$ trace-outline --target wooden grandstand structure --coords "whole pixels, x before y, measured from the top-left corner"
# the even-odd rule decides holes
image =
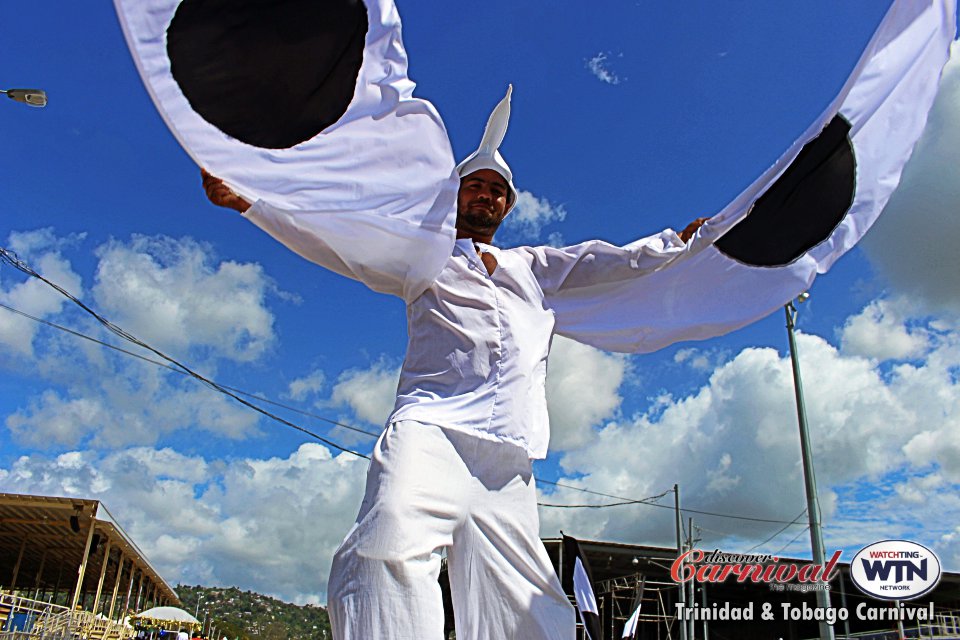
[[[181,604],[176,592],[159,574],[133,540],[124,531],[103,504],[96,500],[0,493],[0,639],[55,638],[117,639],[132,636],[132,630],[124,624],[128,615],[152,606]]]

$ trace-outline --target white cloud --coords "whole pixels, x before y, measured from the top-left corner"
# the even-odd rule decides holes
[[[34,447],[42,447],[58,444],[73,446],[78,445],[85,435],[101,426],[103,417],[107,417],[101,404],[95,399],[85,398],[65,399],[52,390],[46,390],[37,398],[32,399],[28,413],[18,412],[7,417],[5,423],[16,441]]]
[[[155,443],[176,431],[199,430],[235,440],[257,434],[258,415],[190,379],[56,331],[44,331],[42,340],[34,338],[38,325],[31,323],[28,340],[21,335],[18,339],[30,348],[20,350],[18,363],[50,387],[37,395],[22,398],[20,407],[6,415],[4,424],[18,444],[43,449],[80,446],[115,447]],[[271,285],[258,266],[229,263],[214,264],[208,250],[192,241],[140,237],[127,244],[112,241],[100,247],[94,306],[123,328],[163,348],[186,352],[188,365],[199,360],[208,375],[214,375],[217,358],[249,361],[273,343],[272,317],[264,298]],[[72,306],[65,307],[63,297],[50,298],[48,286],[34,279],[13,285],[0,293],[18,307],[40,316],[62,313],[70,326],[115,344],[121,342]],[[33,252],[31,260],[55,282],[80,293],[80,280],[60,252],[76,240],[58,238],[48,230],[11,235],[11,245],[23,253]]]
[[[399,368],[391,365],[382,360],[369,368],[349,370],[340,375],[331,395],[331,400],[335,405],[348,406],[357,417],[371,424],[382,425],[387,419],[393,408],[399,380]]]
[[[960,217],[957,213],[960,196],[960,43],[953,42],[952,57],[944,69],[939,93],[929,117],[925,132],[904,171],[901,184],[875,225],[865,238],[863,244],[871,260],[886,275],[897,290],[924,301],[932,310],[951,310],[955,313],[960,307],[960,271],[957,267],[956,249],[960,244]]]
[[[730,469],[732,465],[732,456],[728,453],[723,453],[715,469],[707,469],[707,479],[706,490],[708,494],[725,494],[736,488],[740,483],[740,476],[730,475]]]
[[[5,424],[15,441],[22,445],[42,449],[85,445],[110,448],[138,444],[153,444],[178,431],[202,430],[215,435],[235,440],[257,435],[258,415],[226,397],[211,390],[189,378],[182,378],[147,364],[126,362],[111,354],[100,368],[87,362],[66,358],[53,365],[58,368],[83,367],[64,392],[49,389],[27,400],[26,406],[5,417]]]
[[[884,360],[893,359],[900,360],[919,357],[927,350],[929,339],[927,331],[920,327],[911,327],[906,323],[907,315],[911,310],[909,304],[902,298],[898,300],[879,299],[872,302],[858,314],[847,319],[841,333],[841,345],[845,353]]]
[[[960,524],[951,531],[945,534],[937,541],[940,544],[934,545],[938,551],[938,555],[945,566],[950,567],[960,566]]]
[[[924,466],[934,462],[940,465],[946,477],[952,481],[960,483],[960,433],[956,416],[951,416],[946,422],[939,425],[933,425],[929,428],[914,436],[904,447],[904,451],[910,461],[919,466]]]
[[[227,463],[181,454],[169,449],[135,448],[99,454],[90,451],[70,452],[50,459],[39,455],[21,457],[7,470],[0,469],[0,490],[30,494],[74,496],[101,500],[168,581],[214,585],[235,585],[295,601],[319,603],[326,601],[326,583],[332,554],[355,517],[364,488],[365,461],[346,454],[334,458],[320,445],[304,444],[285,458],[231,460]]]
[[[99,260],[93,292],[97,305],[105,316],[142,340],[182,357],[187,351],[208,350],[214,356],[245,362],[257,359],[274,344],[273,315],[265,305],[265,298],[272,285],[259,265],[225,261],[213,266],[210,249],[188,238],[181,239],[135,236],[129,243],[109,242],[97,250]]]
[[[83,292],[81,278],[72,268],[69,262],[62,254],[62,250],[82,240],[82,234],[63,238],[57,237],[50,228],[26,232],[11,232],[7,246],[38,273],[56,283],[75,296],[81,296]],[[66,298],[41,281],[29,276],[7,284],[0,280],[0,302],[30,315],[46,319],[59,313],[68,303]],[[39,326],[36,322],[0,309],[0,350],[5,349],[27,358],[33,355],[33,345]]]
[[[545,244],[552,247],[563,247],[565,244],[562,234],[559,232],[551,232],[547,237]]]
[[[585,66],[595,77],[606,84],[615,85],[619,84],[621,80],[617,74],[609,68],[609,64],[608,53],[601,52],[586,61]],[[623,57],[621,53],[619,57]]]
[[[322,370],[315,370],[306,376],[293,380],[288,386],[287,397],[296,401],[301,401],[312,395],[319,393],[325,385],[326,377]]]
[[[553,340],[546,383],[548,406],[551,424],[551,450],[564,450],[582,446],[592,438],[594,432],[591,428],[616,412],[622,400],[619,390],[629,367],[626,356],[610,354],[556,335]]]
[[[705,372],[714,368],[722,360],[723,354],[712,350],[707,350],[692,347],[679,349],[674,355],[673,361],[677,364],[685,364],[695,371],[700,372]]]
[[[313,444],[304,444],[288,457],[246,461],[242,464],[231,464],[224,475],[222,496],[214,496],[222,515],[222,533],[206,544],[206,556],[218,572],[218,582],[230,584],[249,580],[251,561],[257,568],[256,581],[261,591],[288,595],[298,601],[324,602],[326,598],[326,582],[333,553],[355,518],[365,486],[366,461],[347,454],[332,458],[326,448]]]
[[[501,229],[501,237],[508,242],[529,242],[539,240],[544,227],[551,224],[564,221],[566,212],[563,206],[553,204],[545,198],[539,198],[528,191],[519,191],[516,205],[505,220]],[[551,244],[556,245],[558,240],[563,240],[556,231],[551,236]]]

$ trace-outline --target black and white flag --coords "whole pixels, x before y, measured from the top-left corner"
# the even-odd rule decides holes
[[[563,535],[563,570],[562,582],[565,591],[574,595],[583,625],[590,640],[601,640],[599,611],[592,586],[593,582],[592,575],[586,558],[582,553],[576,539]]]
[[[642,604],[642,600],[645,588],[645,577],[638,586],[632,609],[633,609],[631,616],[627,620],[621,637],[624,639],[635,640],[639,621],[639,617]]]

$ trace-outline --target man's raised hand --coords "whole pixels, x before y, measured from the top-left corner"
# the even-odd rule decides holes
[[[696,219],[690,223],[678,234],[681,240],[685,243],[689,241],[700,227],[709,219],[705,217],[701,217]]]
[[[215,205],[236,210],[237,211],[243,213],[253,205],[249,202],[234,192],[219,178],[212,175],[205,170],[201,168],[201,174],[203,187],[208,198]]]

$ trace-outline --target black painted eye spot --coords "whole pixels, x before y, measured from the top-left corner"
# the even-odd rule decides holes
[[[178,7],[167,31],[167,49],[173,76],[192,108],[206,121],[227,135],[254,146],[274,149],[289,148],[310,139],[340,119],[352,100],[361,63],[368,23],[365,5],[359,0],[184,0]]]
[[[843,219],[853,202],[856,184],[856,160],[849,136],[850,124],[838,113],[817,137],[806,144],[791,165],[756,202],[748,216],[715,243],[718,249],[739,262],[755,266],[778,266],[787,265],[826,239]]]

